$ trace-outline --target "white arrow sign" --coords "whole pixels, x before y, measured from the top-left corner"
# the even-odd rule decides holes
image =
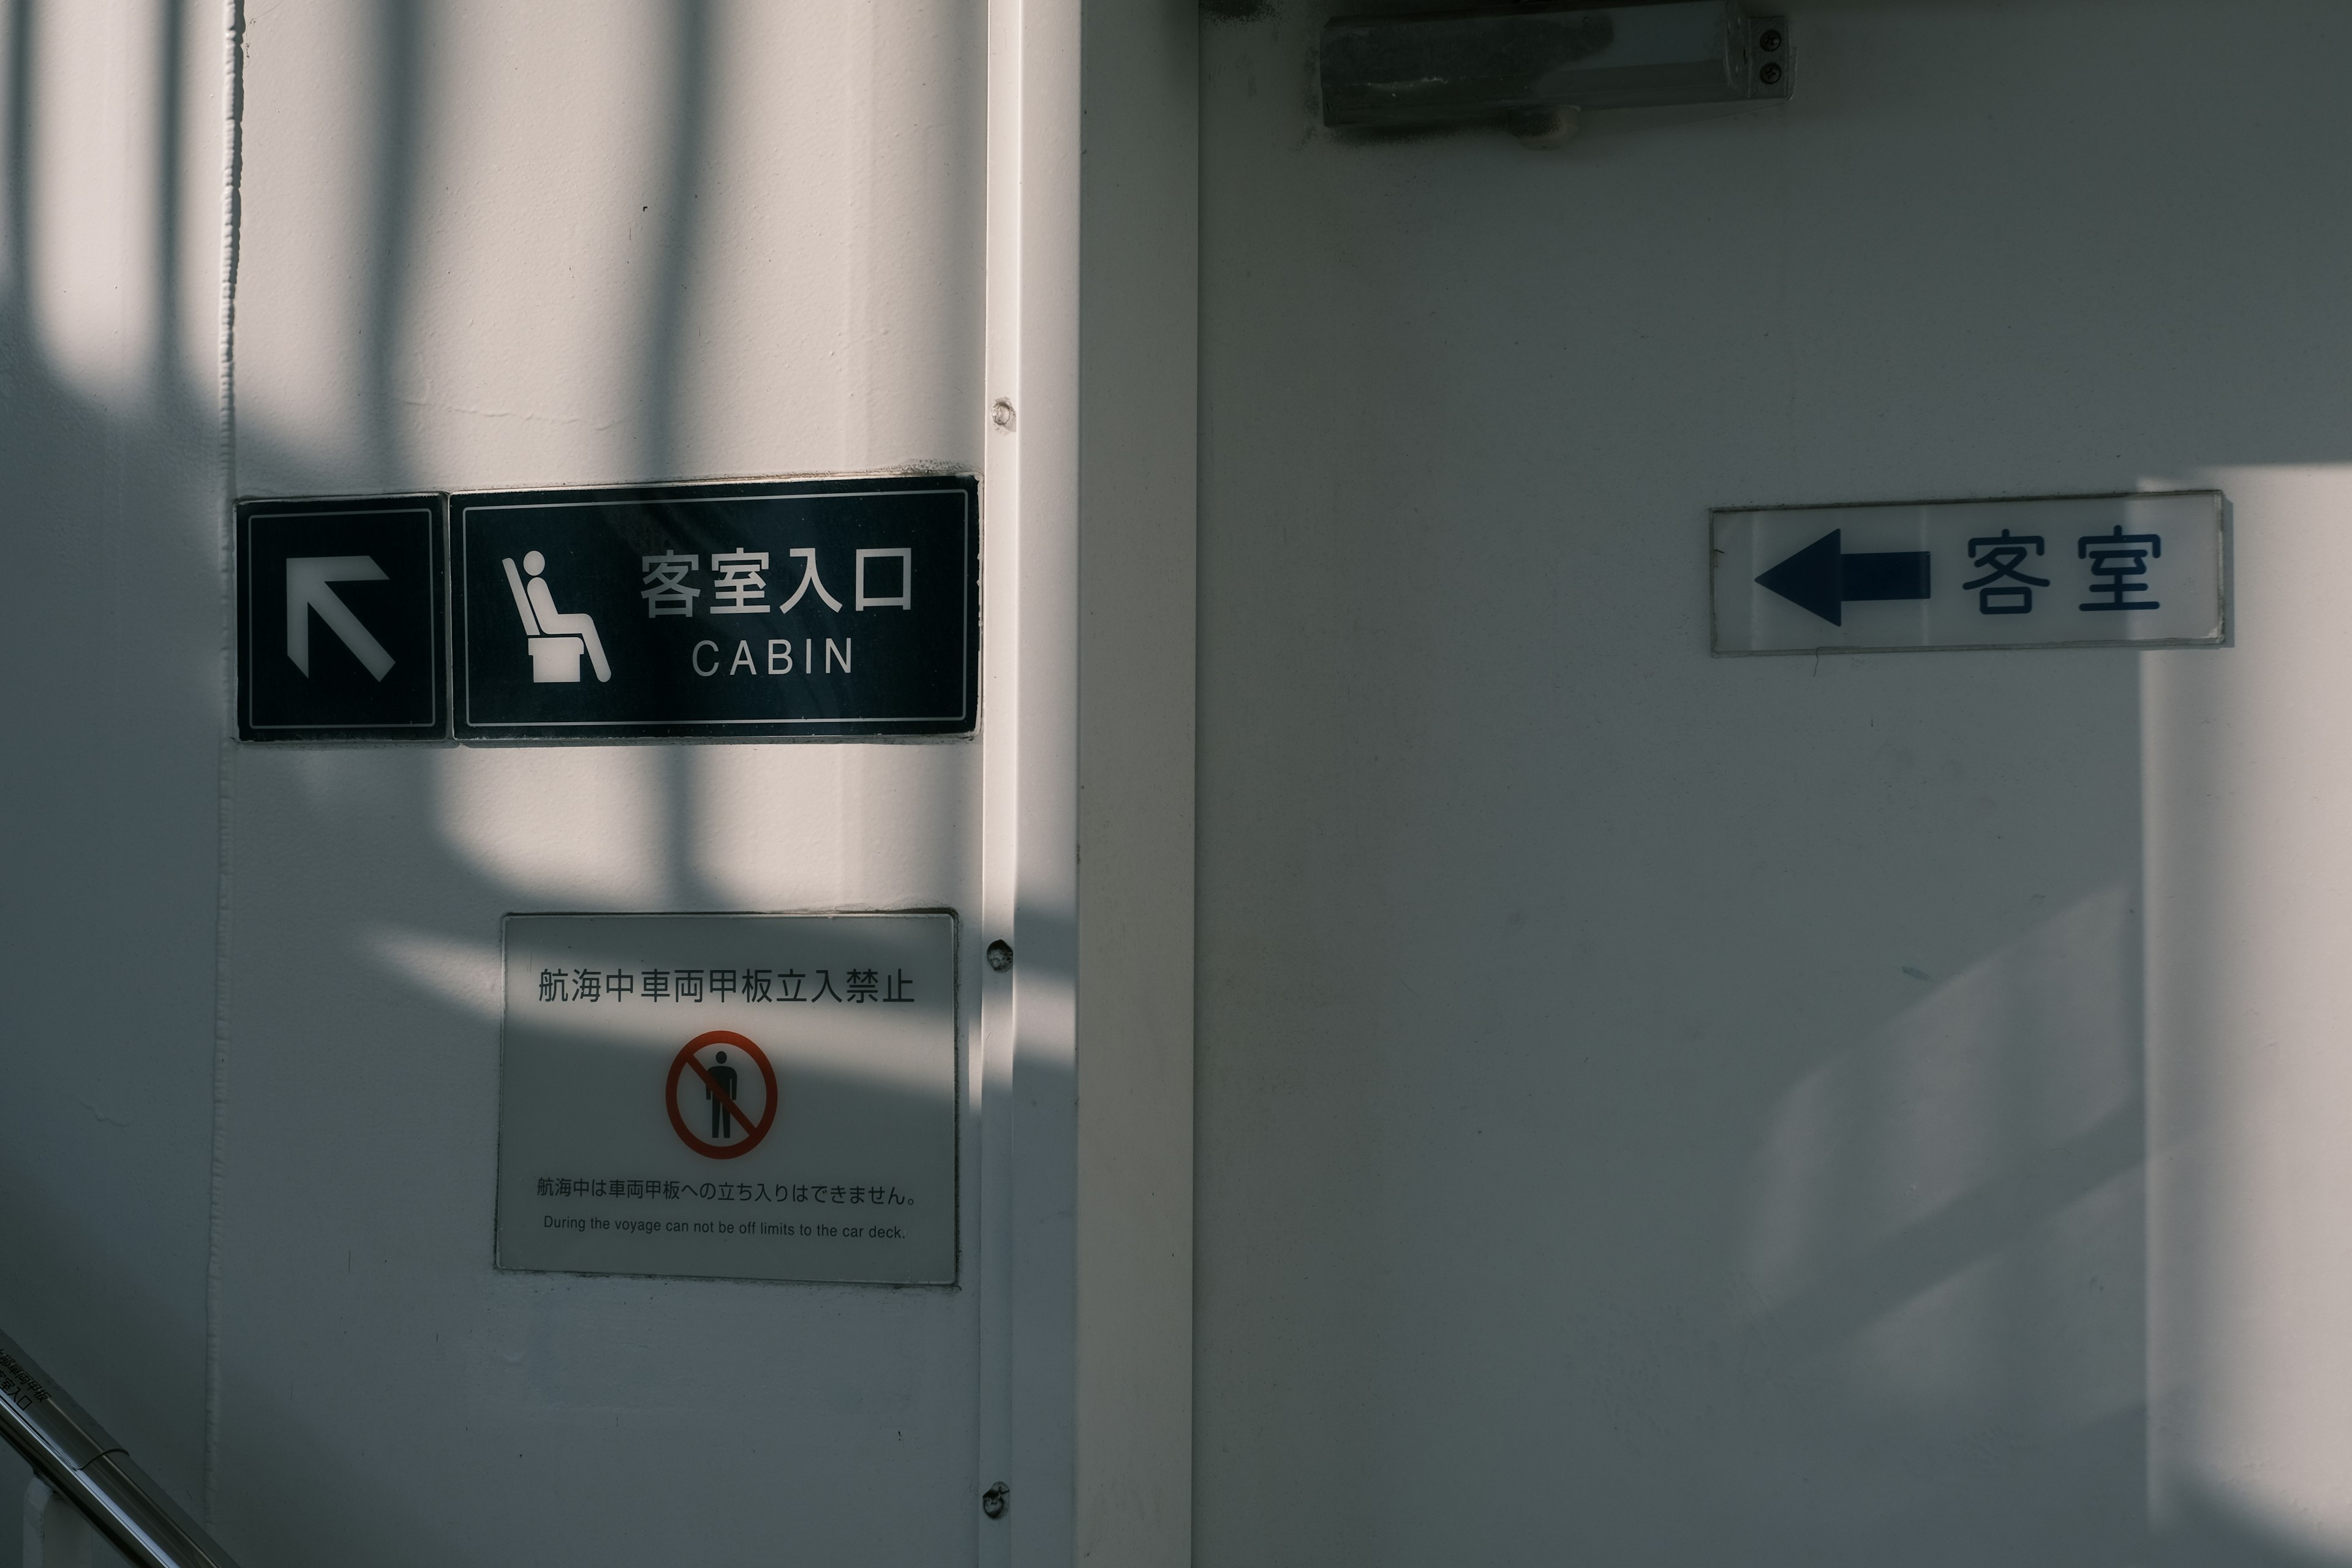
[[[314,609],[377,680],[382,681],[395,661],[328,584],[338,581],[384,581],[387,574],[368,556],[293,557],[287,560],[287,652],[306,678],[310,674],[309,613]]]

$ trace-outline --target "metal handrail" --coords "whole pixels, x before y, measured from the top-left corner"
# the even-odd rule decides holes
[[[0,1333],[0,1432],[57,1493],[73,1502],[100,1531],[142,1568],[236,1568],[235,1563],[130,1458],[126,1450],[61,1390],[14,1341]]]

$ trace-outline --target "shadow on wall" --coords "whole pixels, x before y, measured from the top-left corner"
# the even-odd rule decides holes
[[[236,998],[222,994],[240,942],[256,974],[315,978],[324,1024],[394,1015],[447,1049],[453,1074],[479,1069],[486,1028],[471,1000],[448,994],[449,953],[473,975],[499,911],[568,896],[648,908],[728,909],[835,903],[851,880],[919,881],[968,842],[963,781],[948,763],[892,764],[909,796],[932,789],[936,826],[857,860],[794,841],[794,813],[840,823],[853,843],[875,747],[835,747],[781,796],[751,748],[648,748],[604,755],[359,750],[259,757],[227,742],[227,502],[235,491],[221,378],[224,9],[199,0],[0,0],[6,101],[0,105],[0,456],[17,595],[0,629],[13,679],[0,685],[11,744],[0,757],[0,984],[8,997],[0,1110],[0,1319],[247,1562],[520,1560],[526,1545],[494,1534],[458,1541],[441,1504],[467,1491],[465,1455],[378,1422],[362,1456],[345,1420],[415,1403],[415,1368],[484,1334],[409,1279],[487,1274],[487,1173],[414,1136],[376,1166],[387,1145],[327,1128],[316,1149],[253,1107],[317,1051],[316,1026],[288,1044],[256,1027],[214,1060]],[[352,197],[358,262],[346,337],[351,443],[330,450],[247,413],[236,428],[236,463],[282,494],[441,485],[410,446],[425,234],[451,204],[430,182],[434,111],[452,68],[446,37],[479,14],[421,0],[365,0],[338,13],[373,118],[347,148],[274,150]],[[682,436],[702,308],[714,136],[725,27],[772,18],[722,0],[668,0],[633,17],[658,58],[630,61],[653,142],[654,232],[637,238],[610,316],[627,318],[611,472],[532,478],[671,479],[709,458]],[[269,859],[328,844],[347,900],[372,921],[332,930],[295,908],[219,924],[238,882],[290,873]],[[627,1489],[582,1486],[564,1457],[610,1414],[519,1443],[530,1484],[585,1519],[604,1509],[643,1523]],[[350,1348],[287,1281],[310,1268],[395,1310],[417,1342]],[[853,288],[925,272],[865,231],[794,242],[833,247]],[[257,1222],[284,1179],[341,1194],[297,1243]],[[575,1298],[644,1297],[642,1283],[517,1286],[542,1320]],[[354,1082],[415,1097],[414,1061],[383,1050],[349,1068]],[[933,128],[845,117],[836,144],[914,145]],[[890,85],[953,122],[955,92],[893,78]],[[351,1374],[342,1395],[303,1382],[300,1356]],[[939,221],[976,253],[978,206]],[[857,95],[885,68],[869,59],[828,89]],[[879,311],[860,328],[876,342],[908,327]],[[976,387],[947,389],[978,428]],[[710,1305],[702,1288],[680,1284],[664,1300]],[[678,1497],[699,1461],[677,1443]],[[247,26],[310,25],[280,7]],[[14,1527],[0,1531],[0,1568],[20,1551]],[[731,178],[773,179],[738,157]],[[884,62],[911,79],[927,62]]]
[[[1802,1484],[1806,1476],[1842,1471],[1860,1482],[1839,1510],[1785,1520],[1790,1548],[1843,1539],[1852,1561],[1923,1558],[1939,1540],[2030,1557],[2077,1531],[2096,1542],[2144,1507],[2146,1337],[2139,925],[2130,889],[2107,888],[2050,917],[2028,935],[1948,980],[1862,1043],[1807,1073],[1771,1110],[1748,1187],[1745,1375],[1773,1390],[1745,1445],[1759,1459],[1751,1507],[1765,1520],[1822,1492]]]
[[[9,1000],[0,1109],[0,1316],[194,1512],[211,1515],[213,1388],[208,1386],[206,1274],[211,1218],[221,772],[225,728],[226,461],[221,395],[222,9],[190,0],[10,0],[0,11],[5,89],[0,154],[0,454],[11,554],[20,579],[59,590],[21,595],[0,625],[12,679],[0,685],[11,744],[0,755],[9,896],[0,905],[0,983]],[[11,1458],[0,1564],[16,1564],[26,1544],[16,1520],[26,1469]],[[347,1473],[331,1489],[384,1522],[399,1506],[363,1475]],[[385,169],[385,226],[399,224],[401,158]],[[415,6],[381,6],[395,41]],[[298,1432],[306,1417],[289,1408],[259,1419]],[[383,56],[394,79],[414,61],[396,46]],[[422,1542],[420,1519],[393,1532]]]
[[[2286,1539],[2273,1525],[2262,1521],[2224,1499],[2189,1492],[2173,1497],[2168,1524],[2150,1558],[2163,1568],[2341,1568],[2346,1556]]]
[[[0,721],[10,738],[0,758],[0,992],[7,999],[0,1057],[0,1319],[192,1506],[202,1500],[221,720],[223,426],[219,409],[220,37],[216,15],[191,0],[124,5],[14,0],[0,16],[0,467],[10,568],[23,588],[0,620]],[[21,1546],[11,1491],[0,1563],[14,1563]]]
[[[2341,529],[2343,488],[2247,471],[2342,461],[2349,224],[2299,173],[2347,129],[2314,51],[2347,39],[2340,7],[2265,2],[2216,31],[2195,5],[1988,6],[1876,0],[1804,6],[1805,87],[1790,106],[1588,129],[1559,157],[1486,132],[1343,149],[1307,118],[1315,31],[1335,3],[1232,10],[1208,35],[1203,128],[1199,1533],[1205,1559],[1232,1563],[1528,1558],[1531,1542],[1661,1563],[2343,1563],[2341,1258],[2326,1121],[2340,1016],[2315,999],[2342,949],[2340,832],[2319,809],[2341,750],[2336,611],[2299,585]],[[1709,662],[1694,547],[1708,505],[2217,483],[2240,507],[2245,644],[2225,651]]]
[[[416,354],[417,257],[434,193],[425,187],[428,115],[436,100],[436,60],[454,17],[430,0],[373,0],[366,50],[377,122],[364,147],[368,273],[361,294],[355,428],[368,447],[356,465],[383,491],[440,484],[407,447],[412,409],[404,399],[404,357]],[[647,68],[662,109],[653,120],[660,136],[660,190],[669,196],[643,257],[646,268],[638,301],[640,360],[629,426],[635,442],[622,479],[689,477],[678,426],[692,332],[693,277],[708,214],[701,200],[713,156],[709,142],[716,108],[717,0],[663,0],[654,30],[661,42]],[[286,445],[247,423],[238,430],[239,454],[272,480],[273,493],[301,493],[323,482],[301,448]]]

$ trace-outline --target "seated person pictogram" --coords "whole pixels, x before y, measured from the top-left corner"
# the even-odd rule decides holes
[[[580,660],[585,651],[600,682],[610,682],[611,670],[593,617],[585,613],[565,614],[558,611],[543,575],[547,564],[542,552],[533,550],[525,555],[520,574],[511,557],[502,562],[525,634],[535,683],[577,683],[581,679]],[[530,574],[527,587],[522,574]]]

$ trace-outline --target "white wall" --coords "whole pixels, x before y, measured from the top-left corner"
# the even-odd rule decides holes
[[[771,1557],[803,1562],[1181,1563],[1189,1556],[1192,524],[1195,26],[1191,6],[763,5],[751,0],[252,5],[196,17],[188,0],[7,0],[0,391],[31,609],[9,621],[24,745],[11,753],[8,1093],[0,1097],[0,1312],[248,1564]],[[224,740],[230,497],[912,469],[980,470],[987,495],[984,724],[977,740],[942,743],[540,748],[237,747]],[[954,1289],[882,1289],[501,1274],[490,1269],[500,915],[530,910],[778,910],[910,906],[963,912],[962,1277]],[[1020,1499],[1004,1523],[981,1517],[982,1487],[1008,1479]],[[1021,951],[1009,976],[981,961],[998,933]]]
[[[1085,12],[1080,342],[1076,694],[1078,936],[1076,1357],[1076,1561],[1115,1568],[1181,1568],[1192,1561],[1196,595],[1198,491],[1199,22],[1194,0],[1109,0]]]
[[[2350,220],[2326,178],[2352,138],[2336,76],[2352,18],[2327,4],[1854,4],[1791,5],[1801,76],[1790,106],[1600,118],[1567,150],[1536,153],[1495,132],[1347,144],[1313,131],[1308,94],[1320,4],[1283,4],[1204,32],[1197,1545],[1203,1563],[2351,1562],[2342,1138],[2343,724],[2333,565],[2352,449]],[[2240,621],[2234,648],[1716,660],[1706,653],[1707,507],[2204,485],[2234,497]]]
[[[0,7],[0,515],[14,589],[0,620],[0,1325],[32,1347],[184,1501],[203,1489],[220,763],[224,718],[221,508],[226,487],[220,396],[224,34],[217,7],[184,0],[13,0]],[[26,1470],[0,1452],[0,1563],[15,1563]]]
[[[1077,583],[1143,612],[1181,541],[1087,563],[1077,531],[1179,510],[1181,368],[1119,399],[1110,333],[1181,368],[1181,322],[1089,315],[1121,275],[1168,283],[1187,247],[1108,153],[1181,191],[1188,168],[1146,119],[1095,132],[1086,184],[1067,166],[1085,99],[1181,57],[1118,34],[1080,70],[1070,5],[998,10],[954,5],[293,5],[248,9],[234,480],[219,448],[219,18],[170,0],[9,0],[0,293],[8,507],[27,585],[6,618],[18,737],[6,766],[8,1092],[0,1098],[0,1316],[254,1564],[794,1552],[804,1561],[960,1561],[1021,1405],[1165,1410],[1182,1382],[1151,1341],[1183,1314],[1131,1285],[1181,1275],[1163,1185],[1182,1027],[1162,982],[1181,933],[1069,858],[1165,872],[1183,756],[1055,658],[1089,647],[1179,731],[1186,684],[1050,595]],[[2352,1561],[2340,1230],[2339,766],[2330,547],[2344,494],[2347,220],[2326,178],[2350,130],[2333,78],[2352,23],[2321,2],[1796,6],[1803,80],[1788,108],[1618,119],[1556,154],[1480,135],[1345,146],[1310,132],[1313,5],[1205,28],[1196,1559],[1224,1564],[1602,1558],[1668,1563]],[[1026,661],[991,690],[1105,765],[1101,795],[948,745],[269,751],[222,747],[225,495],[885,468],[978,465],[1031,540]],[[1099,1167],[1019,1166],[1030,1203],[1029,1297],[971,1298],[495,1275],[488,1267],[495,919],[506,910],[990,902],[985,845],[1005,816],[1039,873],[1012,993],[1032,1125],[1076,1130]],[[1704,654],[1706,506],[2205,483],[2235,499],[2240,637],[2231,650],[1715,661]],[[1118,1555],[1172,1505],[1171,1416],[1133,1444],[1014,1454],[1019,1540]],[[971,1375],[985,1347],[1055,1321],[1128,1360],[1111,1375],[1013,1358],[1009,1390]],[[1088,1018],[1132,1048],[1092,1080],[1133,1122],[1080,1126]],[[759,1398],[665,1355],[661,1336],[717,1338]],[[1021,224],[982,203],[1012,117]],[[1079,954],[1123,976],[1087,1006]],[[1011,394],[1019,432],[987,434],[986,400]]]
[[[976,1525],[976,1310],[971,1291],[741,1285],[497,1273],[490,1267],[499,916],[509,910],[978,907],[978,746],[962,744],[236,751],[231,778],[221,1245],[220,1531],[257,1562],[660,1561],[678,1553],[926,1563],[968,1556]],[[885,8],[731,4],[277,7],[249,16],[237,356],[239,486],[247,493],[301,493],[980,465],[982,36],[977,9],[945,1]],[[977,1121],[964,1134],[965,1245],[975,1238]],[[985,934],[968,920],[961,973],[978,974]]]

